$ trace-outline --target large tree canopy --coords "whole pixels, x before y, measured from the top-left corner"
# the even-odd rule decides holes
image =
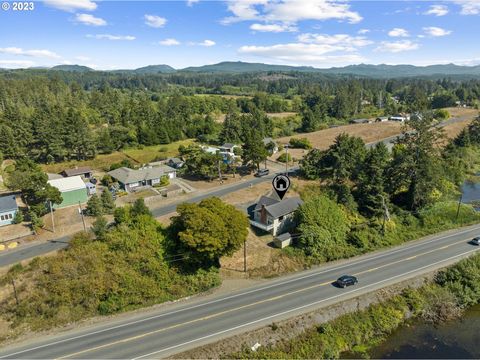
[[[172,221],[171,228],[175,236],[176,242],[175,248],[181,253],[186,253],[190,261],[205,266],[218,265],[220,257],[226,255],[230,255],[241,247],[247,235],[249,222],[245,215],[233,206],[225,203],[218,198],[213,197],[203,200],[197,204],[184,203],[177,207],[178,216],[174,217]]]

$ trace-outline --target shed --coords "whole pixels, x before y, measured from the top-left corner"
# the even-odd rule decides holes
[[[273,241],[275,247],[280,248],[284,248],[290,245],[291,245],[292,237],[290,233],[288,232],[282,234],[277,236]]]
[[[88,178],[92,177],[92,171],[90,167],[74,167],[76,168],[69,169],[65,169],[62,173],[63,176],[68,177],[80,176],[84,178]]]
[[[84,203],[88,201],[87,188],[85,184],[80,176],[75,176],[59,179],[49,180],[48,183],[52,186],[58,189],[61,193],[63,200],[61,204],[55,204],[53,208],[61,208],[73,205],[80,203]]]
[[[17,204],[15,195],[9,195],[0,197],[0,226],[3,226],[13,224],[14,219],[16,214],[18,210],[18,206]]]

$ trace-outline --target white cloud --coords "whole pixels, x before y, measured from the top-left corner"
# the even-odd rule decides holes
[[[392,37],[408,37],[409,35],[408,31],[402,28],[394,28],[388,32],[388,35]]]
[[[38,57],[56,59],[60,58],[60,56],[53,52],[49,50],[43,50],[45,49],[39,50],[24,50],[20,48],[14,47],[9,47],[5,48],[0,48],[0,53],[4,53],[6,54],[23,56]]]
[[[362,56],[355,54],[325,55],[342,49],[341,47],[326,44],[322,45],[316,44],[294,43],[289,43],[287,44],[278,44],[270,46],[243,46],[237,51],[241,54],[246,55],[252,55],[264,58],[272,59],[276,61],[300,64],[312,64],[317,65],[345,63],[357,63],[365,60]]]
[[[368,29],[360,29],[357,33],[361,35],[369,33],[371,31]]]
[[[233,15],[222,20],[222,23],[227,24],[235,22],[251,20],[270,22],[280,22],[291,25],[303,20],[317,20],[322,21],[331,19],[344,20],[350,23],[359,23],[363,18],[356,12],[350,10],[350,5],[346,3],[329,0],[233,0],[228,3],[228,9]]]
[[[93,35],[89,34],[85,36],[89,38],[90,38],[111,40],[115,41],[116,40],[120,40],[131,41],[136,39],[135,36],[127,35],[119,35],[103,34],[99,34]]]
[[[194,45],[199,46],[210,47],[216,45],[216,42],[211,40],[205,39],[207,40],[205,40],[201,42],[190,42],[189,45]]]
[[[465,15],[476,15],[480,14],[480,1],[476,0],[454,0],[454,4],[455,3],[461,6],[461,10],[460,14]]]
[[[375,49],[375,51],[396,53],[406,51],[414,50],[419,48],[419,45],[409,40],[403,40],[395,42],[391,42],[385,41],[381,42],[380,46]]]
[[[73,12],[77,10],[81,10],[92,11],[96,9],[98,5],[94,2],[89,0],[44,0],[44,4],[51,7],[59,9],[64,11]]]
[[[425,12],[425,16],[426,15],[445,16],[449,11],[447,6],[443,5],[431,5],[428,11]]]
[[[264,32],[272,32],[276,33],[283,32],[294,32],[299,30],[296,27],[285,24],[263,24],[255,23],[250,26],[250,29],[255,31]]]
[[[145,24],[151,27],[157,28],[161,28],[162,27],[166,24],[167,20],[167,19],[164,18],[156,15],[145,14],[144,16],[145,20]]]
[[[373,43],[373,42],[362,36],[352,36],[345,34],[337,34],[333,35],[323,34],[318,34],[306,33],[298,36],[298,41],[302,43],[311,43],[321,45],[335,45],[339,46],[344,50],[351,51],[356,50],[356,47],[361,47],[369,45]]]
[[[187,0],[187,6],[191,7],[194,4],[199,2],[199,0]]]
[[[0,67],[15,68],[19,68],[30,67],[36,64],[32,61],[26,60],[0,60]]]
[[[76,56],[75,59],[83,62],[88,61],[92,60],[91,59],[90,57],[84,56]]]
[[[103,26],[107,25],[107,23],[104,19],[96,17],[90,14],[76,14],[75,21],[89,26]]]
[[[452,31],[443,29],[438,27],[423,27],[424,32],[428,35],[431,36],[436,37],[440,37],[448,35],[452,33]]]
[[[173,38],[168,38],[159,42],[159,44],[166,46],[171,46],[180,45],[180,42],[177,40]]]

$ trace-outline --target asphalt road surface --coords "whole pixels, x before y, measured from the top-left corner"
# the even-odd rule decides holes
[[[474,226],[433,236],[398,247],[355,258],[336,264],[265,282],[260,285],[225,295],[196,298],[139,314],[135,314],[61,333],[40,338],[0,350],[0,358],[26,358],[30,359],[63,358],[127,359],[160,358],[243,332],[344,300],[444,267],[478,251],[480,247],[469,244],[469,240],[480,233],[480,224]],[[331,283],[344,273],[357,276],[359,284],[344,289],[338,288]]]
[[[62,249],[67,247],[72,236],[65,236],[60,238],[42,243],[35,243],[23,245],[14,250],[10,250],[0,254],[0,267],[9,266],[18,262],[36,257],[51,252]],[[221,187],[195,196],[188,199],[184,199],[174,203],[164,206],[150,209],[154,217],[159,217],[176,211],[177,205],[184,202],[191,203],[195,203],[209,197],[215,196],[220,197],[233,192],[244,189],[263,182],[271,182],[275,174],[273,173],[270,175],[241,182],[231,185]],[[297,167],[291,167],[288,172],[293,172],[299,169]]]

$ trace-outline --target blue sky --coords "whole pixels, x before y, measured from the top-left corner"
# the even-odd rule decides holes
[[[313,66],[322,68],[362,63],[412,64],[425,65],[451,62],[463,65],[480,65],[480,49],[478,38],[480,34],[480,0],[424,1],[363,1],[297,0],[169,1],[104,1],[82,0],[46,0],[34,2],[34,10],[13,11],[13,1],[3,1],[0,13],[0,67],[10,68],[67,64],[80,64],[99,69],[135,68],[153,64],[168,64],[176,68],[216,63],[222,61],[241,61]]]

